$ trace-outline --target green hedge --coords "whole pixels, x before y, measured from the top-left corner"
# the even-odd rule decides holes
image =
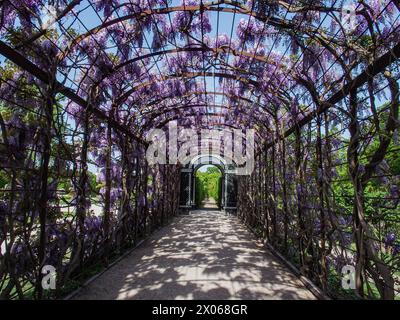
[[[216,201],[219,207],[221,199],[220,198],[221,184],[220,182],[222,175],[220,171],[217,167],[209,167],[206,172],[202,172],[198,171],[196,173],[196,205],[200,208],[202,203],[205,199],[212,198]]]

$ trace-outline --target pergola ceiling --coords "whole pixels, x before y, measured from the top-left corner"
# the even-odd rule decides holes
[[[49,66],[57,67],[58,90],[69,99],[66,106],[73,116],[78,116],[83,108],[90,106],[96,116],[105,121],[109,121],[123,132],[141,140],[148,129],[165,125],[173,119],[185,119],[185,125],[213,128],[217,125],[244,128],[250,127],[261,131],[267,143],[273,143],[278,124],[283,135],[290,134],[298,124],[304,125],[317,114],[340,102],[352,89],[361,87],[372,77],[385,70],[399,55],[399,1],[306,1],[290,0],[226,1],[102,0],[66,1],[3,1],[1,8],[1,32],[5,39],[1,42],[0,53],[45,83],[49,83],[48,72]],[[385,90],[380,88],[377,77],[377,90]]]

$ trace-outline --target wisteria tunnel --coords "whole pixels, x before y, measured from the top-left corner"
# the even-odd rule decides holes
[[[400,0],[2,0],[0,6],[0,299],[126,298],[137,299],[157,298],[346,299],[400,299],[400,167],[399,114]],[[215,209],[199,209],[199,196],[213,202]],[[176,150],[170,145],[171,127],[177,131]],[[207,131],[211,140],[195,140]],[[204,184],[213,192],[198,194]]]

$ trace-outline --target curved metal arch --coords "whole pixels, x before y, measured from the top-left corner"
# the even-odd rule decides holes
[[[217,167],[221,174],[224,175],[227,170],[229,165],[231,164],[236,167],[236,163],[235,163],[233,158],[228,158],[231,163],[227,164],[229,163],[220,155],[209,153],[203,153],[196,156],[194,156],[187,165],[186,167],[192,169],[193,171],[194,176],[198,170],[202,167],[206,165],[211,165]],[[208,157],[208,161],[212,160],[209,163],[203,162],[198,163],[194,162],[204,157]]]
[[[217,167],[219,171],[220,171],[222,175],[224,174],[225,170],[221,165],[220,163],[200,163],[198,164],[193,166],[193,170],[194,174],[202,167],[206,165],[209,165]],[[211,158],[215,155],[211,154],[208,156]],[[201,155],[204,157],[208,155],[206,154]]]
[[[243,130],[239,128],[235,128],[234,126],[229,125],[225,125],[224,128],[217,128],[213,129],[224,133],[225,132],[232,133],[232,131],[225,128],[225,126],[233,129]],[[158,142],[167,144],[168,142],[167,143],[168,138],[164,135],[165,136],[159,137]],[[215,137],[208,137],[207,141],[208,140],[210,141],[219,140]],[[239,137],[242,138],[246,139],[246,136],[243,132],[239,134]],[[196,131],[203,129],[201,128],[191,128],[191,130]],[[259,135],[258,137],[260,137]],[[256,130],[255,131],[256,133]]]
[[[257,139],[255,139],[254,146],[263,146],[264,144],[263,139],[262,139],[258,130],[255,130],[255,134],[257,135]],[[179,116],[175,115],[174,116],[168,119],[165,120],[163,124],[156,127],[158,129],[160,129],[168,123],[168,122],[173,121],[179,119]],[[243,128],[239,128],[232,125],[227,124],[223,124],[222,126],[233,129],[241,129]],[[221,126],[221,124],[217,123],[212,123],[212,122],[209,124],[213,125],[217,125]],[[192,115],[188,115],[191,116],[195,116],[194,114]],[[200,128],[202,127],[198,128],[196,129],[202,129]]]
[[[205,52],[226,53],[230,53],[237,57],[243,56],[262,62],[266,63],[270,63],[276,66],[276,62],[275,64],[274,61],[268,61],[268,59],[263,56],[251,53],[243,50],[239,53],[237,50],[233,49],[228,46],[222,46],[218,48],[204,46],[202,47],[190,47],[170,49],[163,50],[155,52],[148,53],[125,61],[114,67],[111,73],[109,73],[101,77],[94,85],[94,87],[100,85],[102,81],[106,79],[122,68],[128,65],[139,61],[148,58],[164,55],[177,53],[182,52]]]
[[[286,29],[290,29],[296,26],[287,21],[275,17],[263,15],[253,11],[249,8],[242,5],[235,1],[231,1],[223,0],[225,1],[220,1],[208,3],[203,3],[202,5],[194,6],[178,6],[156,9],[148,9],[138,13],[128,14],[124,16],[109,20],[100,25],[93,28],[72,40],[70,44],[66,49],[57,56],[60,61],[66,57],[79,42],[92,35],[97,33],[103,29],[118,23],[135,18],[137,19],[151,15],[155,15],[168,14],[174,12],[185,11],[187,12],[204,10],[205,11],[211,11],[241,14],[251,16],[260,21],[268,24],[272,26]],[[233,6],[235,8],[217,7],[213,7],[219,4],[224,4]]]
[[[164,119],[165,120],[161,122],[156,125],[155,128],[160,129],[165,126],[165,125],[171,121],[179,119],[181,115],[178,115],[176,114],[171,117]],[[217,125],[227,127],[234,129],[243,129],[229,124],[222,124],[215,122],[216,123],[211,122],[210,125]],[[197,114],[192,113],[185,116],[189,117],[194,117],[199,115]],[[262,141],[260,135],[259,130],[255,130],[256,134],[257,134],[260,141]],[[213,116],[221,116],[221,114],[213,114]],[[206,116],[207,114],[203,114],[201,115]],[[207,115],[211,116],[210,115],[210,114]]]
[[[154,124],[154,120],[161,116],[165,115],[169,112],[172,112],[181,109],[197,108],[206,107],[215,107],[227,110],[229,110],[228,106],[215,104],[210,105],[206,104],[193,104],[195,105],[188,104],[190,105],[185,105],[174,107],[169,110],[162,111],[161,113],[158,113],[151,117],[148,121]],[[239,113],[244,115],[250,119],[251,119],[256,123],[263,127],[269,132],[270,132],[269,128],[262,121],[258,121],[258,119],[254,119],[252,116],[255,114],[249,114],[243,111],[244,110],[239,110]],[[207,113],[203,113],[202,115],[207,116],[214,116],[221,115],[226,116],[222,114]],[[144,129],[140,131],[146,130],[147,126],[143,125],[144,126],[140,129]]]
[[[159,129],[160,129],[165,126],[168,122],[175,120],[180,119],[180,116],[178,115],[174,115],[171,117],[166,119],[165,118],[163,122],[157,124],[156,128]],[[222,124],[215,122],[210,122],[209,124],[213,126],[218,126],[216,125],[227,127],[234,129],[239,129],[241,128],[228,124]],[[194,114],[190,114],[186,116],[188,117],[193,117],[197,115],[193,113]]]
[[[191,155],[184,157],[182,163],[185,163],[184,168],[187,169],[192,169],[193,174],[194,173],[200,168],[205,165],[212,165],[216,166],[220,170],[222,174],[224,174],[228,171],[230,166],[233,166],[235,169],[238,165],[233,157],[229,157],[225,155],[226,159],[220,155],[213,153],[208,152],[204,152],[199,154],[195,156]],[[202,163],[197,163],[194,161],[199,161],[197,160],[201,158],[204,157],[213,158],[215,162],[209,163],[210,162],[206,163],[200,162]],[[216,163],[215,159],[220,161],[220,163]],[[201,152],[204,150],[199,150],[197,151]]]
[[[195,95],[201,95],[205,94],[216,95],[220,96],[233,97],[246,102],[247,103],[256,105],[262,109],[271,116],[274,116],[270,110],[263,105],[244,97],[238,96],[225,92],[205,91],[192,91],[180,97],[181,98],[190,97],[188,96]],[[146,105],[143,107],[148,107],[153,105],[156,104],[161,103],[166,100],[176,98],[176,96],[168,96],[160,99],[157,99]],[[141,111],[142,108],[137,109]]]
[[[263,138],[258,130],[254,130],[255,134],[257,138],[254,142],[254,149],[259,149],[264,146]],[[170,122],[175,120],[180,119],[180,115],[173,115],[173,116],[166,119],[155,127],[156,129],[160,129]],[[225,127],[227,128],[236,129],[244,129],[228,124],[222,124],[215,122],[216,123],[211,122],[207,124],[210,125],[221,126],[225,129],[219,128],[215,128],[220,130],[222,130],[220,131],[226,130]],[[198,114],[193,114],[191,115],[187,115],[190,116],[195,116]],[[200,129],[204,126],[200,126],[196,129]]]
[[[201,155],[194,156],[190,163],[192,164],[190,165],[194,165],[196,163],[193,163],[202,157],[207,156],[215,157],[214,158],[219,160],[219,161],[225,165],[226,165],[226,160],[220,156],[216,155],[209,155],[199,154]]]
[[[264,146],[264,144],[263,140],[258,131],[259,130],[255,130],[255,133],[257,137],[254,142],[254,148],[256,151],[256,147],[259,149]],[[158,126],[157,128],[159,129],[161,128],[171,121],[173,121],[179,119],[179,116],[175,115],[174,116],[168,119],[165,120],[163,124]],[[241,128],[235,127],[235,126],[227,124],[223,124],[223,126],[228,128],[235,129],[243,129]],[[221,126],[221,124],[217,123],[212,123],[211,121],[210,125],[217,125]],[[198,128],[196,129],[200,129],[202,128]],[[194,113],[193,116],[195,116]]]
[[[188,168],[192,169],[193,173],[194,173],[201,167],[205,165],[212,165],[216,166],[220,170],[222,174],[224,174],[226,170],[228,165],[229,165],[225,159],[224,159],[219,155],[208,152],[204,152],[194,156],[195,155],[188,155],[182,158],[181,160],[184,165],[184,168],[188,169]],[[216,163],[216,162],[209,164],[211,163],[194,163],[193,160],[196,159],[195,161],[203,157],[207,157],[216,159],[220,161],[220,163]],[[229,158],[229,161],[234,162],[233,158]],[[204,151],[199,149],[198,152],[201,152]]]
[[[232,74],[217,72],[198,71],[196,72],[185,72],[180,74],[176,74],[166,75],[160,78],[153,80],[145,82],[130,89],[123,94],[118,98],[116,99],[115,104],[119,105],[123,103],[128,99],[131,94],[140,89],[155,83],[158,82],[167,80],[171,79],[182,78],[210,77],[220,77],[229,79],[233,79],[241,82],[247,85],[251,84],[255,88],[259,89],[260,85],[259,82],[239,76]],[[279,93],[275,92],[273,93],[276,95]],[[285,99],[279,98],[283,100]]]
[[[193,105],[185,105],[177,107],[172,108],[169,110],[162,113],[159,113],[150,118],[147,122],[152,122],[150,123],[155,124],[155,120],[158,118],[178,110],[183,110],[181,111],[186,113],[187,109],[194,108],[205,108],[209,107],[208,105],[204,104],[195,104]],[[227,115],[222,113],[202,112],[203,113],[196,114],[194,113],[187,116],[196,116],[201,115],[199,116],[217,117],[217,116],[221,117],[225,117]],[[249,119],[253,119],[255,123],[261,124],[259,125],[265,126],[264,124],[258,121],[251,118],[249,114],[244,112],[239,112],[244,115]],[[228,108],[222,105],[213,105],[210,107],[215,107],[227,110]],[[148,129],[146,125],[143,129],[144,130]]]
[[[252,16],[261,22],[268,23],[273,26],[288,29],[296,27],[288,21],[275,17],[254,12],[249,8],[235,1],[222,0],[220,1],[213,1],[206,3],[204,3],[200,6],[179,6],[155,9],[148,9],[141,12],[135,13],[116,19],[110,20],[100,26],[100,25],[88,31],[86,36],[90,36],[91,32],[98,31],[111,25],[129,19],[143,17],[154,14],[167,14],[178,11],[197,11],[201,10],[208,11],[214,11],[235,13]],[[73,0],[63,11],[60,15],[56,17],[55,21],[59,21],[69,13],[77,5],[82,1],[80,0]],[[281,6],[286,10],[293,13],[298,12],[303,12],[306,10],[310,10],[306,7],[295,7],[283,1],[278,1]],[[32,42],[44,35],[47,31],[46,27],[16,47],[17,50],[24,45]],[[325,11],[329,10],[339,12],[341,11],[332,7],[329,7],[314,5],[314,10]],[[235,9],[219,7],[222,3],[231,6]],[[123,3],[115,8],[115,10],[127,5]],[[398,5],[399,0],[395,0],[394,2],[397,7],[400,8],[399,3]],[[79,42],[78,38],[85,36],[81,35],[73,40]],[[356,11],[356,14],[361,14],[361,11]],[[311,27],[310,32],[314,32]]]

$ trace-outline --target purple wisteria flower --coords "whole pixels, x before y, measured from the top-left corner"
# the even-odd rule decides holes
[[[395,257],[399,255],[400,253],[400,244],[395,244],[397,245],[394,245],[392,252],[392,256]]]
[[[384,240],[385,246],[386,247],[392,246],[396,240],[396,236],[395,233],[392,232],[390,233],[386,236]]]

